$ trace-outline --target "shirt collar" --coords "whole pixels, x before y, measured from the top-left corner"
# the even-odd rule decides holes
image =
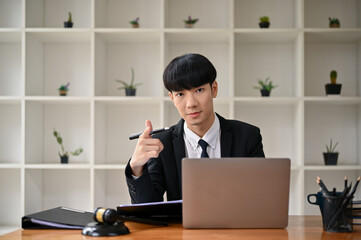
[[[207,142],[209,146],[213,149],[215,149],[217,141],[219,136],[220,128],[220,123],[218,118],[215,114],[215,118],[214,122],[211,127],[205,134],[202,139]],[[186,122],[184,122],[184,132],[186,139],[190,144],[193,148],[195,150],[199,147],[198,142],[201,138],[191,130],[188,128]]]

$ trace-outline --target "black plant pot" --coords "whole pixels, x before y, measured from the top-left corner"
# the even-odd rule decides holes
[[[326,152],[323,153],[325,165],[337,165],[338,157],[339,153],[338,152],[332,153],[324,153]]]
[[[72,28],[73,26],[73,22],[64,22],[64,28]]]
[[[269,28],[270,24],[270,22],[260,22],[259,24],[260,28]]]
[[[69,157],[67,156],[62,156],[60,157],[61,159],[61,164],[67,164],[68,162]]]
[[[262,96],[265,97],[269,97],[270,95],[270,91],[269,91],[265,89],[261,89],[260,91]]]
[[[126,90],[125,88],[126,96],[135,96],[136,94],[136,89],[130,89],[126,88]]]
[[[326,95],[340,95],[341,92],[342,84],[327,84],[325,85]]]

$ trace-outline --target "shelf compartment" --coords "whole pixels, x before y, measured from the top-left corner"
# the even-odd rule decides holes
[[[21,28],[22,26],[22,0],[2,0],[0,3],[0,28]]]
[[[90,32],[55,32],[32,32],[26,33],[26,83],[25,92],[27,96],[59,96],[58,89],[61,85],[70,83],[68,94],[70,96],[91,96],[90,71]]]
[[[335,69],[338,73],[337,82],[342,84],[341,96],[361,96],[360,71],[359,67],[361,63],[361,32],[357,31],[343,32],[332,32],[311,32],[305,33],[305,96],[325,96],[325,84],[330,83],[330,72]]]
[[[258,85],[257,81],[269,77],[277,87],[271,91],[271,96],[282,97],[289,97],[300,96],[300,77],[301,68],[299,59],[301,56],[301,35],[296,31],[272,31],[265,33],[260,32],[246,33],[238,32],[235,36],[235,66],[234,95],[238,97],[256,96],[260,96],[260,91],[253,88]]]
[[[25,169],[25,215],[30,214],[49,209],[62,206],[87,211],[93,211],[91,204],[90,193],[90,174],[89,170],[47,169]]]
[[[357,170],[337,170],[331,171],[306,171],[305,174],[304,184],[305,188],[304,193],[304,210],[305,208],[304,215],[321,215],[319,207],[315,205],[310,204],[306,199],[308,194],[314,194],[321,190],[316,181],[316,177],[319,176],[323,181],[329,191],[332,191],[335,186],[336,191],[343,191],[344,187],[344,177],[347,176],[349,185],[352,181],[353,187],[358,177],[360,176],[361,172],[358,168]],[[354,200],[359,200],[361,196],[359,188],[354,195]]]
[[[3,216],[7,216],[0,219],[0,226],[7,226],[11,225],[20,227],[21,211],[22,195],[21,192],[21,173],[20,169],[0,169],[0,182],[5,184],[0,184],[0,190],[1,194],[0,203],[0,213]]]
[[[95,28],[131,28],[131,24],[129,22],[139,17],[139,28],[161,28],[161,18],[162,14],[160,9],[162,9],[161,0],[124,0],[120,1],[110,0],[95,0]]]
[[[305,27],[318,28],[329,28],[329,17],[334,18],[338,18],[340,21],[340,28],[361,28],[361,20],[359,17],[361,13],[361,4],[359,0],[344,1],[332,0],[320,0],[316,1],[312,0],[305,0],[304,4],[305,20]]]
[[[140,132],[144,130],[145,120],[150,119],[154,129],[161,128],[160,117],[160,101],[146,101],[130,101],[122,102],[115,101],[95,102],[95,140],[94,144],[95,148],[95,164],[126,164],[132,156],[137,140],[129,141],[129,134]]]
[[[100,170],[96,169],[94,174],[95,184],[95,191],[94,189],[95,197],[95,206],[99,206],[103,207],[114,208],[122,204],[130,204],[130,197],[128,191],[127,185],[125,179],[125,175],[124,170],[116,169],[110,170]]]
[[[0,119],[0,149],[3,149],[0,152],[0,163],[21,163],[23,157],[21,154],[21,142],[22,144],[21,135],[21,103],[14,102],[0,101],[0,110],[1,114]]]
[[[338,160],[338,165],[356,165],[360,164],[359,158],[360,160],[361,153],[359,148],[360,144],[361,122],[361,104],[352,102],[341,104],[334,104],[331,102],[305,102],[305,150],[304,154],[305,158],[305,165],[322,165],[324,162],[322,153],[326,151],[325,145],[330,143],[330,139],[332,139],[334,143],[339,142],[336,150],[340,153]]]
[[[26,0],[26,27],[30,28],[34,27],[39,28],[64,28],[64,22],[68,20],[68,12],[72,13],[73,28],[91,28],[91,0]]]
[[[22,96],[23,86],[21,72],[22,72],[21,49],[21,32],[13,32],[0,32],[0,96]]]
[[[110,33],[104,32],[95,34],[95,96],[125,96],[125,90],[118,90],[122,85],[114,80],[120,79],[128,83],[131,81],[131,69],[133,66],[134,72],[134,83],[143,83],[137,89],[136,96],[161,96],[160,87],[162,77],[160,59],[160,33],[156,31],[136,32],[122,32]]]
[[[302,108],[300,104],[289,105],[281,104],[266,105],[262,103],[251,103],[235,102],[235,119],[249,123],[260,128],[262,137],[263,149],[266,157],[279,157],[290,158],[292,166],[296,166],[301,164],[299,145],[300,140],[299,136],[300,126],[300,116]]]
[[[185,26],[184,20],[188,19],[188,15],[194,18],[198,18],[199,20],[194,26],[194,28],[230,28],[230,1],[228,0],[184,0],[180,1],[176,0],[165,0],[165,28],[184,28]]]
[[[259,17],[267,15],[270,19],[270,28],[295,28],[300,27],[300,14],[299,5],[297,0],[271,0],[238,0],[234,2],[235,6],[234,7],[234,26],[237,28],[259,28]]]
[[[229,97],[230,95],[230,33],[227,31],[218,30],[220,31],[203,31],[197,32],[193,31],[181,32],[169,32],[165,33],[165,65],[168,65],[170,61],[179,56],[189,53],[198,53],[203,55],[209,59],[217,70],[217,79],[219,88],[218,93],[218,97]],[[168,96],[168,91],[164,90],[164,96]]]
[[[27,101],[25,105],[25,163],[29,164],[52,163],[60,163],[60,158],[57,153],[62,150],[53,135],[53,129],[56,129],[63,139],[63,143],[65,150],[73,151],[81,146],[84,151],[78,156],[69,156],[69,163],[78,163],[76,164],[90,163],[90,103],[67,102]]]

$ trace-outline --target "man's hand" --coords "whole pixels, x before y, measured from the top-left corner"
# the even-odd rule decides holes
[[[145,125],[145,129],[138,139],[136,147],[130,162],[130,166],[132,170],[133,174],[133,175],[138,177],[142,175],[143,173],[143,166],[148,162],[150,158],[156,158],[163,149],[164,147],[160,140],[151,138],[150,133],[153,130],[151,122],[152,121],[146,120]]]

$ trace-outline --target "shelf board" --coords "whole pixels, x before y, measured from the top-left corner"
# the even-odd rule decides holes
[[[304,165],[304,170],[313,171],[324,171],[347,170],[361,170],[361,165],[337,165],[333,166],[329,165],[306,165],[305,167]]]
[[[23,99],[28,102],[32,102],[49,103],[49,102],[54,103],[62,103],[66,102],[71,103],[77,102],[75,103],[89,103],[90,101],[90,97],[86,97],[68,96],[27,96]]]
[[[94,167],[94,169],[99,170],[111,170],[116,169],[125,170],[126,164],[95,164]]]
[[[188,43],[229,43],[231,31],[227,29],[183,29],[179,28],[181,29],[168,29],[164,30],[165,34],[165,38],[168,42],[173,43],[187,44]]]
[[[253,43],[251,44],[258,43],[291,43],[296,42],[300,30],[296,29],[237,29],[233,32],[235,32],[235,39],[236,43]]]
[[[47,163],[43,164],[39,163],[40,164],[25,164],[25,169],[69,169],[73,170],[80,169],[90,169],[91,167],[92,166],[88,163],[80,164],[71,164],[73,163],[65,164],[61,164],[53,163],[55,164]]]
[[[20,104],[22,99],[21,97],[13,96],[0,96],[0,104],[12,104],[16,103],[14,104],[18,103]]]
[[[27,28],[26,31],[27,36],[30,36],[40,41],[40,42],[53,43],[90,43],[91,39],[91,31],[88,29],[64,29],[58,28],[60,29],[50,28]]]
[[[143,97],[135,96],[137,97],[119,96],[97,96],[99,97],[94,97],[95,102],[110,103],[125,103],[129,104],[136,103],[159,103],[162,101],[162,97]]]
[[[325,29],[318,28],[314,29],[305,29],[305,43],[336,43],[359,42],[361,39],[361,29]]]
[[[339,96],[335,96],[309,97],[305,97],[303,98],[306,103],[329,104],[346,105],[356,105],[361,104],[361,97],[345,97],[341,96],[337,95]]]
[[[19,163],[0,163],[0,169],[20,169],[23,165]]]
[[[234,97],[235,104],[236,103],[253,103],[266,104],[270,104],[275,105],[273,104],[284,105],[294,105],[300,102],[301,98],[295,97],[264,97],[258,96],[260,97]]]

